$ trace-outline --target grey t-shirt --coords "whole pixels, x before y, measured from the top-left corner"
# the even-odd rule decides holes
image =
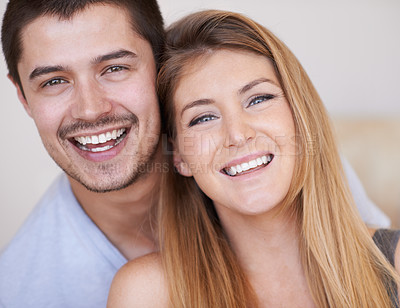
[[[96,308],[105,307],[109,288],[113,277],[118,269],[127,262],[126,258],[116,249],[82,209],[72,193],[67,177],[63,174],[52,185],[12,241],[5,249],[0,257],[0,302],[7,308],[40,308],[47,307]]]

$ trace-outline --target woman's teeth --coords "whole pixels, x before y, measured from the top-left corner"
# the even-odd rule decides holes
[[[87,136],[74,137],[74,140],[78,143],[76,143],[78,147],[82,150],[93,152],[100,152],[108,150],[114,147],[120,143],[124,139],[126,130],[125,128],[120,128],[122,129],[115,130],[97,135]],[[93,144],[91,145],[103,144],[112,140],[116,140],[115,145],[106,145],[102,147],[95,147],[89,148],[84,145]]]
[[[273,158],[272,154],[268,155],[265,155],[257,158],[248,162],[247,162],[226,168],[224,168],[224,171],[230,176],[234,176],[246,171],[256,168],[259,166],[263,165],[267,165],[271,162]]]

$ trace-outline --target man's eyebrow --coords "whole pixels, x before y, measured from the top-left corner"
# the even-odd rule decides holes
[[[114,59],[125,58],[136,58],[137,56],[136,54],[130,51],[122,49],[103,55],[99,56],[94,59],[93,59],[92,63],[97,64],[110,60]],[[60,65],[56,65],[54,66],[46,66],[38,67],[33,70],[29,76],[29,80],[33,80],[39,76],[55,72],[64,72],[68,70],[66,67]]]
[[[238,91],[239,95],[244,93],[248,91],[252,88],[261,83],[268,82],[266,83],[270,83],[276,86],[279,86],[273,80],[266,78],[259,78],[249,83],[243,87]]]
[[[29,80],[31,81],[40,76],[43,75],[55,72],[62,72],[67,70],[65,67],[58,65],[54,66],[46,66],[38,67],[33,70],[29,76]]]
[[[197,106],[213,104],[214,102],[213,100],[207,99],[201,99],[192,102],[188,104],[183,108],[181,112],[181,117],[184,112],[185,111],[189,109]]]
[[[109,54],[102,55],[93,59],[92,63],[97,64],[107,61],[115,59],[126,58],[136,58],[137,56],[135,53],[124,49],[121,49],[116,51],[108,53]]]

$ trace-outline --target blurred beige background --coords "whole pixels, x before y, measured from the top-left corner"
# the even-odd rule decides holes
[[[333,117],[342,152],[348,159],[360,177],[369,195],[391,218],[395,225],[400,227],[400,154],[400,100],[399,95],[400,73],[400,0],[354,0],[350,1],[298,0],[159,0],[160,7],[168,24],[187,13],[201,9],[212,8],[230,10],[244,13],[269,28],[288,45],[303,65]],[[3,136],[0,154],[0,190],[1,194],[0,213],[0,249],[10,240],[45,190],[60,171],[44,150],[33,122],[25,113],[15,94],[15,90],[7,79],[4,59],[0,59],[0,81],[1,99],[0,130]],[[3,15],[7,1],[0,0],[0,14]]]
[[[393,227],[400,228],[400,117],[369,117],[363,118],[345,116],[334,118],[334,123],[341,152],[348,159],[360,178],[369,196],[392,220]]]

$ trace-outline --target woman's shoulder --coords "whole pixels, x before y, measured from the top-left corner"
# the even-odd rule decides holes
[[[159,253],[152,253],[128,262],[118,271],[113,280],[109,295],[107,307],[113,308],[126,307],[167,307],[168,305],[167,285],[161,263],[161,259]]]

